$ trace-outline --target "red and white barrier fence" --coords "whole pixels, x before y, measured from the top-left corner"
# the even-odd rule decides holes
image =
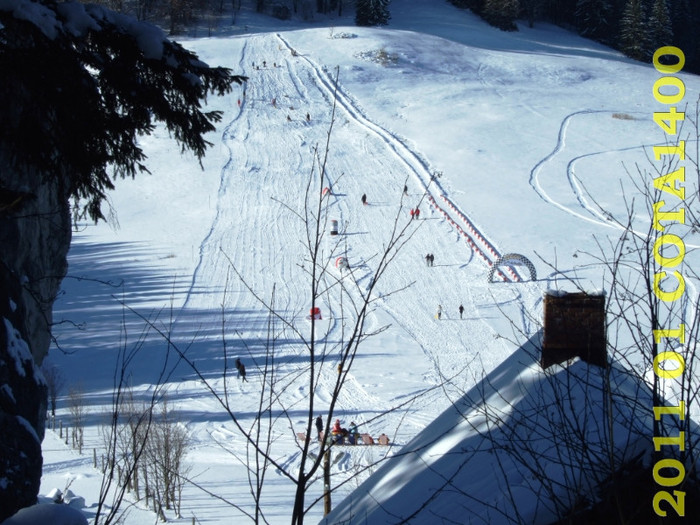
[[[467,217],[463,215],[449,199],[442,194],[441,197],[452,211],[464,224],[464,228],[453,219],[435,200],[430,194],[427,198],[430,205],[444,216],[447,221],[463,236],[470,247],[486,264],[490,269],[500,257],[498,251],[484,238]],[[497,268],[495,275],[505,281],[512,281],[517,282],[521,280],[520,276],[509,266],[505,268],[507,276]]]

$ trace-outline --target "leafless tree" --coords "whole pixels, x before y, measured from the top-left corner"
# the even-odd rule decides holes
[[[263,356],[255,360],[254,367],[260,386],[256,412],[249,424],[249,414],[241,414],[229,390],[229,379],[233,374],[233,364],[227,355],[226,326],[222,323],[223,381],[216,385],[198,369],[197,365],[171,336],[152,323],[151,328],[161,333],[178,357],[188,363],[246,442],[246,456],[238,459],[247,469],[253,510],[249,511],[239,502],[228,502],[255,523],[267,522],[262,496],[270,490],[265,479],[271,468],[286,478],[295,486],[294,504],[289,514],[293,525],[302,525],[307,512],[324,497],[307,499],[309,488],[322,483],[323,460],[334,445],[329,439],[316,443],[315,418],[323,413],[324,436],[330,436],[341,393],[346,386],[360,346],[369,338],[386,330],[387,325],[370,331],[365,323],[379,301],[375,288],[401,251],[424,221],[412,221],[407,217],[403,193],[398,191],[396,211],[389,234],[379,252],[371,258],[369,284],[365,289],[356,284],[357,270],[350,268],[340,277],[332,264],[336,258],[347,254],[343,236],[329,237],[328,199],[323,191],[328,183],[327,169],[331,148],[330,141],[335,120],[334,104],[325,144],[315,147],[313,165],[308,176],[301,211],[284,202],[278,202],[296,223],[306,255],[302,266],[308,280],[308,305],[312,311],[325,300],[340,308],[334,315],[338,322],[340,334],[329,338],[331,328],[323,329],[313,314],[307,320],[277,308],[277,287],[264,294],[252,288],[226,253],[230,271],[265,312],[267,321]],[[280,367],[279,338],[291,335],[298,343],[305,358],[300,367]],[[290,438],[289,429],[306,437],[299,444],[298,459],[291,465],[282,463],[277,452],[279,439]],[[303,400],[288,404],[283,394],[294,386],[303,388],[308,394]],[[330,388],[329,401],[320,401],[321,388]],[[295,420],[300,412],[304,421],[300,429]],[[403,290],[382,293],[384,298]],[[327,497],[334,488],[327,486],[324,490]],[[390,407],[385,414],[402,408]]]
[[[169,405],[167,393],[159,401],[159,409],[149,434],[146,447],[146,468],[149,473],[150,486],[154,492],[156,500],[168,510],[174,510],[177,517],[180,517],[181,499],[182,491],[190,468],[184,464],[184,460],[190,440],[189,432],[178,420]]]
[[[47,385],[49,403],[49,407],[51,412],[51,416],[55,418],[57,405],[57,399],[65,385],[65,378],[58,366],[49,364],[46,359],[42,365],[42,372]]]
[[[173,364],[164,359],[153,387],[147,395],[138,400],[131,385],[131,366],[143,348],[151,326],[157,320],[157,316],[148,319],[142,331],[131,343],[123,320],[122,324],[122,337],[118,349],[117,362],[114,373],[111,408],[106,417],[107,422],[102,428],[105,458],[103,476],[94,521],[94,525],[107,525],[120,522],[123,518],[122,503],[127,493],[132,490],[139,494],[139,472],[143,467],[143,460],[154,422],[154,409],[164,392],[163,385],[171,372]],[[172,323],[172,318],[164,329],[168,331]],[[168,353],[170,348],[166,345],[163,353]]]
[[[70,387],[68,394],[68,406],[71,419],[71,441],[73,448],[77,449],[81,454],[84,442],[84,433],[86,409],[83,392],[79,387]]]

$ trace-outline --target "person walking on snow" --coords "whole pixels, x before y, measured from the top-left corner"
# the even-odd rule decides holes
[[[464,318],[463,317],[464,307],[460,303],[459,310],[460,319]]]
[[[318,437],[318,441],[322,441],[323,424],[323,420],[321,416],[320,415],[316,418],[315,423],[315,424],[317,431]]]
[[[241,362],[239,358],[237,358],[235,364],[238,373],[238,377],[242,379],[242,381],[247,382],[246,376],[246,372],[244,364]]]
[[[365,205],[367,204],[367,198],[366,194],[363,194],[361,198],[362,204]]]
[[[358,428],[355,422],[353,421],[352,420],[348,429],[348,439],[350,443],[350,444],[355,445],[358,443],[359,433]]]
[[[442,311],[442,306],[440,305],[438,305],[437,314],[436,312],[436,317],[439,321],[441,319]]]

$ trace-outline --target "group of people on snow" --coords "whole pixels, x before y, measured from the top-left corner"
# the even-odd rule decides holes
[[[331,434],[333,442],[337,444],[344,444],[346,438],[351,445],[357,444],[360,435],[358,431],[358,427],[353,420],[348,429],[342,427],[339,419],[337,419],[331,429]],[[323,440],[323,430],[324,428],[323,419],[320,415],[316,417],[315,424],[319,442]]]
[[[374,439],[367,434],[361,436],[357,424],[352,420],[348,428],[342,427],[340,420],[336,419],[331,429],[331,442],[334,444],[343,445],[345,444],[356,445],[361,443],[361,437],[364,436],[365,438],[364,442],[368,444],[374,444]],[[324,435],[323,436],[324,425],[322,416],[319,415],[315,420],[315,425],[319,442],[323,441]],[[388,445],[390,440],[383,432],[378,439],[379,444]]]
[[[441,305],[439,303],[436,313],[435,318],[439,320],[441,319],[443,310]],[[458,308],[459,315],[461,320],[463,318],[464,308],[462,304],[460,304]]]

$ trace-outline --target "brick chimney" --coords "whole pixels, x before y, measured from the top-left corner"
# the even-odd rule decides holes
[[[605,332],[606,321],[605,316],[605,294],[571,293],[555,291],[547,291],[544,297],[544,334],[540,364],[544,370],[554,364],[559,364],[578,356],[585,362],[602,367],[607,367],[606,337]]]

